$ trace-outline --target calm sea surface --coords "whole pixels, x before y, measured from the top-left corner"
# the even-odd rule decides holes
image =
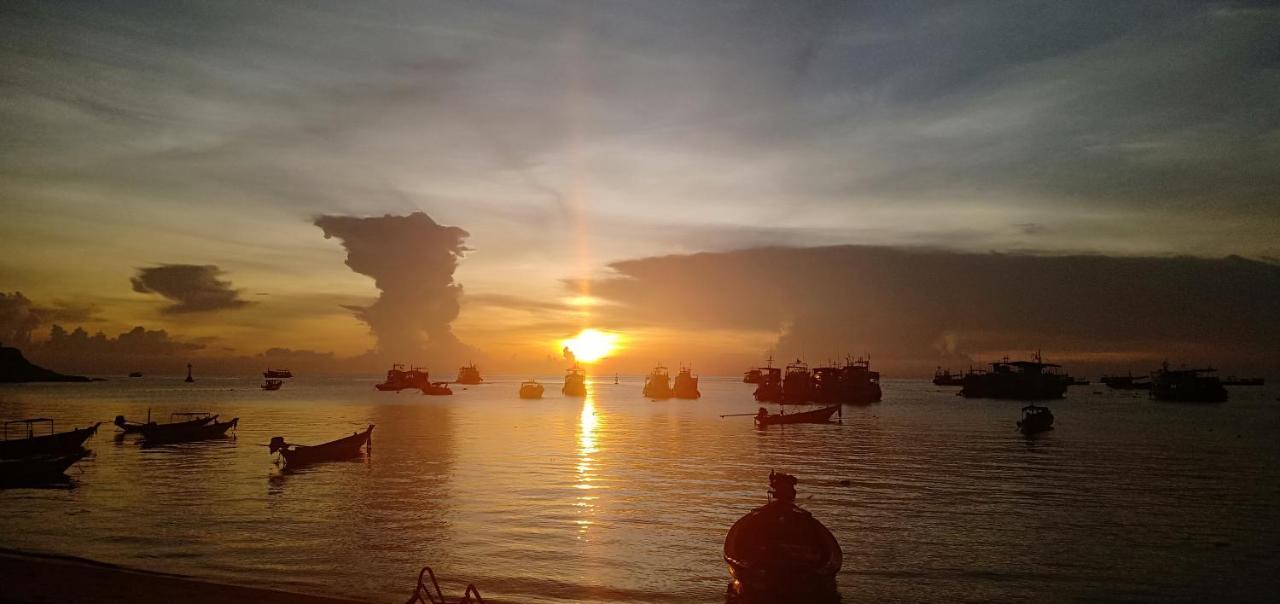
[[[210,378],[187,386],[175,378],[0,387],[0,417],[55,416],[60,430],[116,416],[167,418],[170,411],[205,410],[242,419],[234,440],[143,450],[132,437],[120,439],[108,423],[86,444],[95,454],[72,469],[76,489],[0,490],[0,546],[52,552],[220,581],[390,602],[406,599],[421,565],[432,564],[455,597],[462,582],[475,582],[488,600],[515,602],[721,602],[729,576],[720,555],[730,523],[765,500],[767,474],[772,467],[799,475],[800,502],[833,531],[846,553],[839,581],[844,601],[1127,599],[1148,601],[1267,600],[1280,593],[1280,410],[1276,388],[1232,388],[1232,401],[1218,405],[1171,404],[1091,386],[1073,387],[1065,400],[1053,403],[1058,429],[1030,440],[1014,430],[1020,403],[965,400],[923,381],[886,381],[884,403],[845,410],[843,424],[753,428],[750,417],[720,418],[719,414],[752,412],[751,385],[704,377],[702,400],[652,402],[641,397],[637,379],[595,384],[586,400],[560,397],[558,378],[548,378],[546,400],[520,401],[515,379],[498,379],[445,398],[374,392],[371,381],[299,378],[277,392],[260,392],[257,380]],[[277,434],[293,442],[318,443],[351,433],[375,423],[371,458],[283,474],[263,444]]]

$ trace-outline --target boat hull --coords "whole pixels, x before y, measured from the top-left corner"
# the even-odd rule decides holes
[[[319,445],[312,446],[292,445],[279,449],[287,465],[291,467],[295,467],[327,461],[336,461],[355,458],[361,455],[361,449],[367,446],[371,440],[371,434],[374,426],[370,425],[364,432],[359,432],[349,436]]]
[[[207,424],[195,426],[175,426],[170,424],[148,425],[142,430],[143,446],[152,446],[193,442],[225,437],[227,432],[238,425],[238,417],[226,422],[214,422]]]
[[[519,391],[519,397],[522,399],[542,399],[544,392],[544,387],[540,385],[532,386],[525,385],[521,387]]]
[[[77,452],[86,440],[96,432],[101,422],[91,426],[60,433],[25,438],[0,441],[0,459],[13,459],[36,456],[58,456],[69,455]]]
[[[724,558],[733,578],[728,595],[734,602],[839,602],[835,578],[842,564],[842,550],[830,531],[806,511],[791,503],[774,501],[747,514],[731,527],[725,541]]]
[[[89,455],[89,451],[80,446],[77,451],[56,455],[42,455],[25,458],[0,461],[0,485],[10,486],[39,485],[66,480],[65,472],[74,464]]]
[[[800,413],[757,416],[755,420],[757,427],[765,427],[771,425],[809,423],[828,423],[833,415],[840,410],[839,404],[824,408]]]

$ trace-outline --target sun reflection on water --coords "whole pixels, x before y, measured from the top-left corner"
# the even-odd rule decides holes
[[[595,409],[593,392],[589,390],[583,404],[579,422],[577,480],[575,487],[583,492],[578,496],[576,504],[581,517],[576,521],[579,527],[578,539],[584,539],[586,531],[593,524],[589,516],[594,512],[596,497],[589,492],[596,487],[591,483],[595,477],[594,470],[594,456],[597,451],[595,432],[598,426],[599,420]]]

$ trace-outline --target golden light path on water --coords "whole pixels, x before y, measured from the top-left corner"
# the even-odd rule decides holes
[[[579,423],[578,441],[577,488],[582,491],[575,504],[579,510],[580,517],[577,521],[579,529],[578,540],[586,539],[586,533],[592,523],[591,517],[594,511],[597,498],[592,492],[596,487],[592,482],[594,475],[594,456],[597,452],[595,433],[599,420],[595,407],[593,391],[589,390],[583,402]]]

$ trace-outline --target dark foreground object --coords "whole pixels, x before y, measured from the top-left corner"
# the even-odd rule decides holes
[[[834,578],[842,565],[842,551],[831,532],[808,512],[795,504],[797,478],[791,475],[770,472],[770,501],[739,519],[730,529],[724,544],[724,558],[733,577],[726,595],[729,602],[741,603],[790,602],[828,603],[840,602]]]
[[[4,440],[0,442],[0,459],[12,459],[35,456],[59,456],[72,454],[78,452],[85,441],[97,431],[100,422],[88,427],[60,433],[53,433],[53,420],[46,418],[12,420],[4,423]],[[49,426],[50,434],[37,435],[35,425],[44,424]]]
[[[287,443],[283,437],[277,436],[272,438],[269,445],[270,454],[280,451],[288,466],[295,467],[318,462],[342,460],[358,457],[361,453],[361,448],[369,444],[374,426],[370,424],[365,431],[354,433],[350,436],[314,446],[298,445]]]
[[[1048,431],[1053,429],[1054,417],[1049,408],[1041,406],[1037,406],[1033,404],[1022,408],[1023,415],[1022,419],[1017,422],[1018,429],[1024,434],[1033,434]]]
[[[444,596],[432,569],[428,566],[424,566],[420,572],[415,590],[411,597],[407,600],[406,604],[483,604],[484,600],[474,584],[468,584],[462,598],[457,600],[448,600]]]
[[[0,460],[0,488],[33,487],[69,483],[70,479],[64,474],[72,465],[89,455],[89,451],[82,448],[75,452],[57,455],[41,455],[17,459]]]
[[[238,602],[252,602],[266,604],[356,604],[356,601],[213,583],[182,576],[142,571],[75,558],[29,553],[0,549],[0,599],[5,602],[76,603],[161,603],[204,604]]]

